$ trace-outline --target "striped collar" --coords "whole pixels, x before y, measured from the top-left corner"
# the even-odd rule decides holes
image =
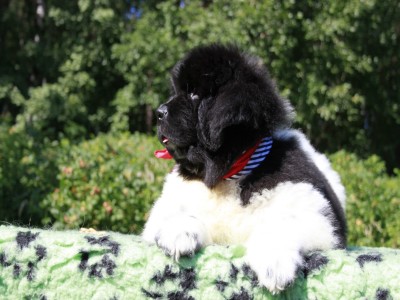
[[[237,180],[249,174],[263,162],[271,150],[273,141],[272,137],[265,137],[259,141],[256,145],[249,149],[244,152],[235,162],[232,166],[230,170],[223,176],[224,179],[229,180]]]

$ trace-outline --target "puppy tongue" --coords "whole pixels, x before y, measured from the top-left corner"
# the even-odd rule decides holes
[[[154,154],[157,158],[166,159],[171,159],[173,158],[170,154],[167,149],[162,149],[164,150],[156,150],[154,153]]]

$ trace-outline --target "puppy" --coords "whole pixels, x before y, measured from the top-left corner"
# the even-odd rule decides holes
[[[326,157],[316,151],[301,132],[290,128],[293,114],[290,104],[279,96],[266,69],[258,58],[242,53],[234,46],[212,45],[197,48],[189,52],[172,70],[172,93],[167,103],[160,106],[157,111],[158,123],[158,138],[167,149],[156,152],[157,157],[174,159],[177,163],[174,169],[166,178],[161,197],[155,203],[142,235],[146,241],[156,244],[176,260],[181,256],[192,255],[202,247],[212,244],[244,244],[247,248],[246,259],[251,268],[256,272],[260,283],[274,293],[281,291],[294,281],[297,271],[304,263],[303,256],[311,251],[346,247],[346,227],[344,210],[345,192],[338,175],[331,167]]]

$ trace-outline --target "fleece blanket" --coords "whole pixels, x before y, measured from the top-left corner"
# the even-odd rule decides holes
[[[249,266],[244,263],[245,247],[238,245],[228,247],[216,246],[209,246],[190,258],[183,258],[176,263],[155,246],[149,246],[137,236],[109,232],[87,233],[76,231],[57,231],[7,226],[0,226],[0,299],[105,299],[109,300],[124,299],[206,299],[215,300],[230,299],[234,300],[263,299],[400,299],[400,250],[380,248],[356,248],[310,253],[306,260],[306,267],[299,271],[298,278],[293,285],[279,295],[272,296],[266,289],[259,286],[257,280]]]

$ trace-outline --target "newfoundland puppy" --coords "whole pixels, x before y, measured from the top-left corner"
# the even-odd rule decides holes
[[[297,270],[304,265],[304,255],[311,251],[346,247],[345,192],[338,175],[332,168],[326,157],[315,150],[301,131],[290,128],[293,115],[291,104],[279,95],[266,69],[259,58],[243,53],[233,46],[211,45],[194,48],[172,70],[172,91],[169,100],[158,108],[158,139],[167,148],[156,152],[156,156],[162,158],[173,158],[176,162],[175,168],[166,178],[161,197],[156,201],[144,230],[143,237],[146,241],[156,244],[169,255],[177,259],[181,256],[192,255],[202,247],[212,244],[242,244],[246,246],[246,261],[256,273],[260,283],[274,293],[281,291],[295,280]]]

